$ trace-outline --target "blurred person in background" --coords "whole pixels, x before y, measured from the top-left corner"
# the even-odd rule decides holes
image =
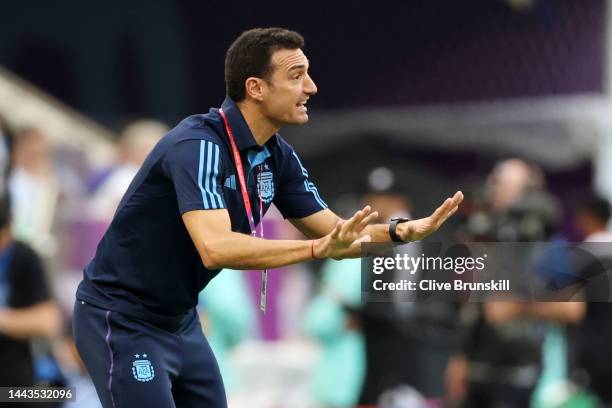
[[[99,181],[90,199],[88,211],[90,219],[109,223],[123,195],[145,159],[159,140],[169,129],[166,125],[158,121],[142,119],[131,123],[124,129],[117,144],[117,164]]]
[[[353,407],[359,400],[366,374],[366,345],[359,318],[361,310],[361,259],[334,260],[330,259],[324,262],[321,272],[321,279],[318,294],[313,297],[304,314],[303,325],[305,334],[321,343],[323,349],[313,375],[312,386],[316,400],[321,406],[333,408]],[[408,217],[407,200],[402,194],[391,191],[394,180],[394,173],[387,168],[381,167],[373,170],[369,175],[366,189],[367,193],[352,206],[359,208],[369,202],[379,210],[379,218],[376,222],[389,219],[393,216]],[[378,390],[373,401],[377,401],[377,397],[385,390]],[[349,213],[355,212],[355,208],[350,208]]]
[[[576,212],[575,219],[576,227],[582,236],[585,242],[612,242],[612,231],[609,226],[611,214],[610,203],[603,197],[595,193],[589,193],[581,202]]]
[[[42,261],[33,249],[25,243],[15,239],[11,231],[11,208],[9,196],[5,194],[0,199],[0,361],[3,365],[0,369],[0,386],[34,386],[36,379],[30,341],[41,337],[51,339],[59,333],[61,322],[60,309],[52,299],[47,285]]]
[[[459,229],[458,235],[460,240],[503,242],[534,241],[544,240],[553,235],[556,230],[556,226],[558,210],[556,201],[545,190],[545,180],[542,171],[536,166],[519,159],[508,159],[497,163],[487,177],[484,187],[481,191],[477,193],[473,212],[468,216],[464,227]]]
[[[207,339],[216,358],[223,378],[225,388],[230,400],[232,393],[240,388],[240,378],[231,363],[230,358],[233,350],[246,340],[255,339],[256,331],[257,312],[247,286],[244,271],[226,269],[200,293],[200,301],[198,309],[203,329],[207,334]]]
[[[490,299],[486,303],[465,305],[462,312],[462,322],[457,349],[448,364],[446,372],[447,396],[451,404],[472,408],[501,406],[506,407],[528,407],[532,402],[533,394],[540,379],[557,380],[567,374],[565,363],[567,356],[563,331],[556,324],[574,324],[580,321],[584,313],[584,305],[580,302],[515,302]],[[503,242],[546,242],[555,238],[558,209],[556,202],[545,190],[545,182],[542,170],[520,159],[508,159],[497,164],[488,178],[485,187],[484,201],[479,209],[469,216],[465,228],[459,234],[464,241],[477,240]],[[542,360],[556,367],[542,366]],[[560,265],[562,269],[570,265]]]
[[[55,243],[51,233],[59,195],[59,187],[54,170],[52,156],[52,151],[46,135],[40,129],[32,128],[25,128],[18,135],[13,150],[13,166],[9,178],[9,190],[12,200],[13,222],[13,230],[15,237],[28,243],[42,255],[49,256],[53,254],[55,249]]]
[[[355,312],[359,308],[361,299],[360,259],[347,259],[342,261],[329,260],[322,266],[320,291],[313,298],[306,308],[303,318],[304,334],[318,341],[322,347],[321,354],[314,369],[311,387],[315,401],[322,407],[337,408],[353,407],[357,403],[365,374],[365,345]]]
[[[55,151],[64,162],[57,161],[57,176],[61,183],[61,204],[56,215],[57,225],[59,263],[55,264],[56,278],[55,283],[63,289],[57,292],[58,300],[69,315],[74,303],[73,293],[81,279],[82,267],[93,257],[97,246],[108,227],[121,198],[150,151],[168,129],[166,125],[160,122],[142,119],[129,123],[122,132],[116,143],[114,159],[108,167],[92,172],[82,156],[74,155],[60,149]],[[81,170],[80,177],[77,170]]]
[[[424,400],[422,396],[429,398],[443,397],[444,391],[443,375],[452,345],[451,339],[455,328],[457,309],[452,303],[435,302],[427,303],[419,302],[409,293],[394,290],[384,302],[368,302],[352,310],[353,326],[360,328],[363,335],[365,348],[365,376],[359,397],[359,405],[373,405],[387,401]],[[371,203],[379,212],[378,222],[396,217],[403,218],[411,218],[411,203],[395,178],[395,173],[383,166],[372,171],[368,177],[368,192],[363,198],[363,202]],[[415,242],[394,249],[394,253],[416,258],[422,253],[422,246],[420,242]],[[385,274],[384,279],[390,282],[404,280],[418,280],[420,275],[401,270],[396,270]],[[360,283],[360,266],[358,261],[353,272]]]
[[[605,407],[612,407],[612,355],[609,351],[612,340],[612,304],[608,302],[587,302],[585,316],[579,327],[580,336],[576,340],[578,366],[586,371],[588,377],[585,382],[588,387],[596,393]],[[612,231],[609,226],[611,215],[610,203],[602,197],[595,193],[590,193],[583,199],[576,212],[575,223],[586,243],[612,243]],[[612,258],[612,252],[609,245],[594,244],[585,248],[604,252],[596,256],[609,260]],[[604,280],[603,284],[610,284]],[[587,287],[587,299],[589,295]]]

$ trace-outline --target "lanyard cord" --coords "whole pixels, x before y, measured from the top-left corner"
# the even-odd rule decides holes
[[[242,163],[241,157],[234,138],[233,133],[223,109],[218,110],[224,122],[232,150],[233,157],[238,177],[244,205],[252,236],[257,236],[257,233],[252,210]],[[260,237],[264,239],[263,218],[263,202],[261,193],[262,185],[262,175],[263,167],[260,163],[258,175],[259,186],[258,190],[259,200],[259,211],[260,233]],[[267,279],[267,268],[262,271],[262,280],[260,302],[260,309],[264,314],[266,309]]]

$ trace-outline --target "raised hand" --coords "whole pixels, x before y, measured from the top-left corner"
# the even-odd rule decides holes
[[[314,241],[313,251],[316,258],[330,257],[336,259],[340,259],[360,256],[360,247],[361,243],[371,241],[371,235],[361,235],[366,226],[372,223],[379,216],[375,210],[373,213],[370,206],[366,206],[361,210],[357,211],[350,219],[338,221],[331,233],[320,239]]]
[[[447,198],[442,205],[435,210],[430,216],[423,218],[399,224],[397,228],[397,233],[402,240],[406,242],[421,240],[437,230],[446,220],[456,212],[464,197],[461,191],[457,191],[452,198]]]

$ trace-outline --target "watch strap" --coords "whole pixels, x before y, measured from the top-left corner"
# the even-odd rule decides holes
[[[407,218],[393,218],[390,220],[389,229],[389,233],[390,237],[393,242],[402,243],[407,243],[401,239],[397,233],[397,225],[401,223],[409,221],[409,219]]]

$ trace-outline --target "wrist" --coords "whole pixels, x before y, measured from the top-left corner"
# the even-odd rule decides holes
[[[396,232],[397,230],[397,235],[401,238],[403,242],[409,242],[409,239],[407,239],[407,222],[403,223],[401,223],[397,225]]]
[[[405,243],[409,242],[409,238],[407,236],[407,224],[409,220],[408,218],[401,218],[392,218],[388,229],[390,240],[397,243]]]
[[[320,253],[320,240],[316,239],[312,239],[314,240],[311,240],[310,247],[311,259],[317,260],[326,257],[321,254]]]

